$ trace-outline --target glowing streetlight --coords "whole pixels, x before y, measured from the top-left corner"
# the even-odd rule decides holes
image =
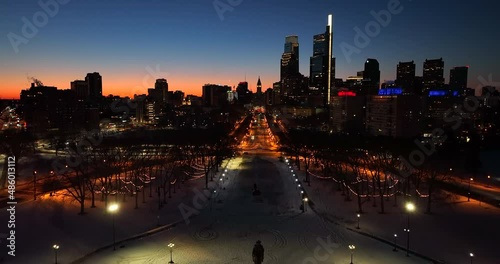
[[[34,182],[33,180],[34,185],[33,183],[34,191],[34,195],[33,193],[34,197],[34,200],[36,200],[36,185],[37,177],[36,179],[37,173],[37,172],[35,169],[33,172]]]
[[[410,202],[407,202],[405,206],[407,213],[407,228],[403,230],[406,232],[407,232],[407,251],[406,255],[407,257],[409,256],[410,238],[410,213],[414,212],[416,208],[414,204]]]
[[[303,200],[303,212],[307,211],[306,210],[306,203],[308,202],[308,198],[306,197],[304,197]]]
[[[394,234],[394,247],[393,251],[396,252],[397,250],[397,236],[398,238],[397,234]]]
[[[115,218],[115,214],[118,210],[119,209],[119,205],[115,203],[111,204],[110,204],[107,209],[108,212],[111,213],[112,217],[112,221],[113,235],[113,250],[116,250],[116,241]]]
[[[57,258],[57,250],[58,250],[60,246],[56,244],[54,244],[52,248],[54,249],[55,259],[55,264],[56,264],[58,263]]]
[[[351,252],[351,260],[350,264],[353,264],[353,254],[355,247],[354,245],[350,245],[348,246]]]
[[[169,243],[168,246],[170,249],[170,255],[171,259],[170,259],[169,263],[172,264],[174,263],[172,257],[173,246],[174,248],[175,244],[171,243]]]
[[[361,215],[359,214],[357,214],[357,229],[360,229],[360,219]]]
[[[471,183],[474,179],[471,177],[470,179],[469,177],[468,192],[468,202],[470,202],[471,190]]]
[[[470,263],[472,264],[474,255],[473,253],[469,253],[470,259]]]

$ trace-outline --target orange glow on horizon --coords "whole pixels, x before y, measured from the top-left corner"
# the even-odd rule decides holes
[[[154,87],[155,78],[144,78],[144,76],[130,74],[125,78],[117,76],[108,76],[101,73],[103,80],[103,96],[111,95],[126,96],[132,97],[136,94],[147,94],[147,90]],[[190,76],[180,76],[177,78],[166,76],[169,86],[169,91],[174,91],[181,90],[187,95],[193,95],[202,96],[202,87],[204,84],[211,83],[229,85],[234,88],[241,81],[219,80],[216,78],[201,76],[197,78]],[[21,91],[29,88],[31,84],[25,76],[11,76],[11,78],[5,78],[0,85],[0,99],[19,99]],[[63,76],[48,78],[44,78],[40,77],[41,81],[47,86],[54,86],[61,90],[70,88],[70,82],[78,79],[83,80],[86,74],[82,74],[79,76]],[[249,81],[249,89],[255,92],[256,83]],[[272,82],[263,86],[263,93],[268,87],[272,87]]]

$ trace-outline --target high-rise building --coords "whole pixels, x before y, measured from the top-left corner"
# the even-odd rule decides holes
[[[395,85],[402,88],[404,94],[415,94],[414,86],[415,80],[415,65],[414,61],[410,61],[412,62],[400,62],[397,66],[397,77],[395,81]]]
[[[444,62],[442,58],[439,59],[425,60],[423,67],[423,77],[424,95],[428,91],[432,89],[441,88],[444,86]]]
[[[89,96],[90,96],[88,83],[86,81],[82,80],[76,80],[72,82],[71,81],[70,85],[72,92],[73,90],[79,100],[88,100]]]
[[[333,58],[333,16],[329,15],[325,33],[316,35],[313,38],[313,56],[310,57],[310,85],[313,91],[318,91],[321,95],[324,101],[323,104],[327,106],[330,102],[331,94],[335,79],[335,58]]]
[[[88,73],[85,79],[88,85],[89,95],[90,99],[93,100],[100,100],[102,96],[102,79],[101,75],[97,72],[93,72],[95,73]]]
[[[287,36],[285,40],[284,48],[284,52],[281,59],[281,63],[280,80],[284,80],[287,76],[294,76],[299,74],[299,49],[298,36]]]
[[[155,83],[155,90],[161,91],[161,96],[162,102],[167,102],[168,88],[168,83],[166,79],[162,78],[163,79],[157,79]]]
[[[465,66],[461,67],[455,67],[450,70],[450,79],[449,86],[450,84],[450,89],[454,91],[458,91],[462,95],[466,93],[467,84],[468,80],[468,66]]]
[[[250,92],[248,86],[248,82],[244,81],[246,82],[240,82],[237,87],[236,90],[238,103],[241,104],[246,104],[250,103]]]
[[[364,65],[363,78],[363,94],[371,95],[375,95],[378,94],[378,90],[380,86],[380,76],[379,63],[376,59],[372,59],[371,58],[367,59]]]
[[[406,138],[414,137],[420,133],[420,127],[422,103],[420,97],[411,95],[405,96],[389,95],[391,96],[370,96],[367,98],[366,109],[366,130],[369,135],[376,136],[384,136]]]
[[[219,107],[228,104],[228,91],[231,91],[231,87],[226,85],[207,84],[202,87],[202,98],[203,104],[204,106]]]

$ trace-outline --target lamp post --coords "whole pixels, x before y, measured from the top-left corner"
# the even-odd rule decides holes
[[[173,260],[172,256],[173,248],[175,244],[171,243],[169,243],[168,246],[170,249],[170,259],[169,263],[172,264],[174,263]]]
[[[306,203],[308,202],[308,198],[306,197],[304,197],[303,200],[303,212],[307,211],[306,210]]]
[[[119,208],[118,204],[114,203],[108,206],[108,212],[111,213],[112,217],[112,221],[113,235],[113,250],[116,250],[116,237],[115,232],[116,234],[115,227],[115,214]]]
[[[59,245],[55,244],[53,246],[55,257],[55,264],[56,264],[58,263],[57,258],[57,250],[59,249]]]
[[[355,228],[360,229],[360,216],[362,215],[358,214],[357,215],[357,227]]]
[[[407,232],[407,251],[406,256],[409,257],[410,238],[410,213],[414,211],[415,211],[415,206],[413,203],[409,202],[407,202],[405,208],[406,206],[407,214],[407,228],[403,230],[406,232]]]
[[[54,171],[51,170],[50,173],[51,179],[49,180],[55,182],[54,175],[55,174]],[[50,196],[53,196],[53,191],[54,193],[53,187],[54,189],[54,184],[52,184],[52,190],[50,192]]]
[[[355,247],[354,245],[350,245],[348,246],[351,252],[351,260],[350,264],[353,264],[353,254]]]
[[[470,263],[472,264],[473,263],[473,259],[474,255],[473,253],[469,253],[470,259]]]
[[[489,174],[487,177],[488,181],[487,182],[487,187],[490,188],[490,183],[491,177]]]
[[[468,202],[470,202],[471,190],[471,183],[474,179],[471,177],[470,179],[469,177],[468,192]]]
[[[394,234],[394,247],[393,251],[396,252],[397,250],[397,236],[398,238],[397,234]]]
[[[33,183],[34,191],[33,196],[34,194],[34,200],[36,200],[36,185],[37,177],[36,179],[37,173],[36,169],[35,171],[34,169],[33,174],[34,179]]]

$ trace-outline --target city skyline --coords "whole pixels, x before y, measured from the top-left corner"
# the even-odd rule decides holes
[[[424,9],[431,1],[410,2],[400,1],[398,14],[393,14],[387,26],[381,26],[380,33],[370,39],[370,44],[348,57],[341,47],[342,42],[354,46],[355,26],[364,29],[367,23],[376,21],[372,13],[387,9],[389,1],[381,3],[366,3],[362,0],[351,3],[304,3],[300,1],[265,3],[244,1],[225,12],[217,11],[213,3],[154,2],[140,3],[123,2],[119,7],[110,3],[68,1],[64,4],[59,4],[47,21],[32,38],[14,48],[9,37],[10,32],[22,37],[23,16],[32,22],[35,14],[46,12],[38,3],[18,3],[6,0],[1,12],[3,20],[0,29],[4,36],[0,53],[6,62],[0,75],[4,81],[0,86],[0,98],[19,98],[20,91],[29,87],[28,77],[38,78],[48,85],[64,89],[70,88],[70,83],[91,72],[99,72],[103,80],[103,94],[130,96],[147,93],[147,89],[154,87],[155,79],[166,78],[172,91],[181,90],[188,94],[200,95],[204,84],[215,83],[233,86],[246,79],[249,83],[249,89],[255,92],[257,79],[261,77],[263,88],[273,87],[273,83],[279,80],[279,63],[282,53],[284,37],[296,34],[302,50],[299,69],[302,74],[309,76],[309,58],[312,54],[313,36],[323,31],[328,13],[334,13],[334,55],[337,59],[336,77],[344,79],[363,69],[366,58],[375,58],[380,62],[381,81],[396,79],[396,68],[399,61],[416,61],[416,76],[421,76],[425,59],[444,58],[445,83],[449,82],[449,70],[458,66],[470,66],[468,87],[479,88],[481,75],[485,80],[491,74],[495,81],[499,75],[494,67],[495,59],[488,51],[494,52],[494,44],[499,36],[492,35],[493,41],[478,41],[488,26],[495,23],[492,9],[486,4],[459,3],[448,1],[433,3],[433,10]],[[460,16],[465,8],[471,16],[480,13],[479,19],[467,20]],[[81,12],[88,15],[92,20],[76,15]],[[436,25],[446,26],[446,34]],[[426,20],[416,19],[425,15]],[[462,37],[465,32],[468,38]],[[157,34],[163,30],[165,34]]]

